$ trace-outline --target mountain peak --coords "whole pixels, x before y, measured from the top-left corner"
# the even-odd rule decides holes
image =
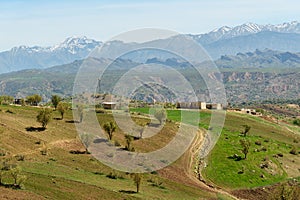
[[[52,52],[54,50],[58,50],[65,49],[69,51],[70,53],[75,54],[78,50],[87,48],[90,51],[96,47],[97,46],[101,44],[102,43],[92,39],[89,39],[85,36],[80,37],[76,36],[72,36],[67,38],[61,43],[51,48]]]
[[[249,22],[234,27],[224,26],[215,29],[210,32],[204,34],[194,35],[188,35],[190,36],[202,44],[209,44],[218,41],[218,40],[227,39],[240,36],[255,34],[260,32],[267,31],[283,33],[300,33],[300,23],[297,21],[293,21],[289,22],[286,22],[281,24],[273,25],[269,24],[265,25],[260,25],[255,23]]]

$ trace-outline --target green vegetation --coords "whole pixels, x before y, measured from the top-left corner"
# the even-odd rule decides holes
[[[42,108],[39,112],[36,118],[37,118],[37,122],[41,123],[42,127],[45,128],[46,128],[47,124],[50,122],[52,115],[52,110],[48,108]]]
[[[202,172],[204,177],[210,182],[219,186],[229,188],[249,188],[273,184],[287,179],[290,172],[283,168],[283,158],[295,159],[290,152],[297,152],[300,147],[299,142],[295,145],[294,141],[298,141],[300,136],[293,133],[284,127],[255,116],[246,115],[242,114],[227,112],[224,128],[220,137],[216,145],[210,154],[207,161],[207,166]],[[196,125],[195,119],[200,115],[200,121],[199,126],[208,130],[211,115],[211,111],[202,111],[199,113],[194,111],[180,110],[167,110],[167,118],[176,121],[181,121],[181,116],[185,116],[185,123]],[[131,112],[149,113],[149,108],[132,108]],[[248,139],[245,141],[245,131]],[[300,164],[300,159],[294,165]],[[267,162],[267,167],[261,168]],[[246,159],[242,159],[241,152]],[[251,128],[251,135],[248,134]],[[300,175],[298,171],[296,176]]]
[[[42,135],[35,132],[26,131],[26,125],[31,124],[36,127],[36,113],[44,109],[26,106],[12,106],[2,105],[0,119],[6,125],[0,125],[0,162],[13,156],[21,170],[16,172],[17,176],[13,176],[9,173],[0,170],[0,179],[3,184],[14,184],[17,177],[17,182],[24,186],[24,192],[29,192],[42,198],[57,199],[97,199],[100,195],[102,199],[154,199],[158,197],[162,199],[230,199],[224,194],[216,194],[194,187],[185,182],[187,178],[183,172],[186,168],[186,162],[191,159],[184,156],[171,165],[168,169],[150,174],[143,174],[143,178],[121,172],[115,171],[94,159],[87,151],[83,143],[87,146],[91,141],[88,135],[77,136],[72,111],[67,109],[64,113],[64,120],[58,120],[49,124]],[[225,126],[218,142],[206,161],[207,167],[202,170],[202,174],[207,183],[230,189],[241,188],[251,188],[268,185],[284,181],[291,177],[299,178],[299,145],[300,137],[282,125],[271,122],[258,117],[228,112],[226,118]],[[115,125],[112,137],[119,148],[133,149],[137,152],[149,152],[164,146],[171,141],[178,129],[178,123],[184,115],[184,123],[198,125],[202,128],[208,129],[211,116],[211,110],[198,112],[185,110],[166,110],[167,118],[161,131],[153,137],[143,139],[130,136],[130,131],[124,132],[117,127],[110,112],[96,113],[101,127],[110,122]],[[147,116],[150,108],[141,108],[137,109],[130,109],[132,120],[141,126],[148,124],[151,120]],[[245,139],[249,142],[247,159],[242,159],[243,155],[241,141]],[[278,189],[278,193],[286,193],[297,194],[297,190],[293,187],[286,186],[283,190]],[[246,138],[241,134],[245,129],[245,123],[251,128],[251,134],[247,134]],[[49,118],[61,116],[58,107]],[[4,187],[0,187],[0,192],[8,192],[3,191]],[[14,115],[7,112],[9,109]],[[289,168],[284,167],[289,164]],[[176,179],[171,178],[176,175]]]
[[[65,102],[59,102],[57,106],[57,109],[61,115],[61,119],[65,118],[64,117],[64,113],[69,109],[69,104]]]
[[[251,127],[247,125],[243,125],[244,129],[242,132],[242,133],[244,136],[245,137],[246,137],[248,132],[250,131]]]
[[[0,95],[0,104],[2,105],[5,104],[3,105],[8,105],[12,103],[13,103],[14,98],[11,96],[6,95],[2,95],[1,97]]]
[[[300,126],[300,119],[295,119],[293,122],[294,125],[296,125]]]
[[[113,134],[114,133],[116,129],[116,125],[115,123],[111,121],[112,122],[109,122],[105,123],[103,127],[107,134],[108,134],[109,138],[109,140],[112,140]]]
[[[21,189],[21,188],[26,180],[27,177],[22,173],[22,168],[15,163],[11,163],[7,160],[0,163],[0,186],[3,186],[16,189]]]
[[[61,100],[61,97],[57,95],[52,95],[51,100],[52,103],[55,109],[57,109],[57,107]]]
[[[136,186],[136,192],[139,193],[140,189],[141,182],[142,178],[142,175],[137,173],[136,173],[134,174],[133,175],[133,179]]]
[[[242,150],[241,150],[244,155],[244,159],[247,159],[247,154],[249,153],[249,149],[251,144],[249,140],[243,139],[242,140],[241,138],[240,143],[242,147]]]
[[[36,94],[29,96],[26,97],[26,101],[29,105],[36,106],[42,101],[42,97],[40,95]]]
[[[69,152],[73,151],[84,151],[85,147],[78,141],[74,123],[68,123],[73,120],[72,110],[67,110],[64,115],[65,120],[56,120],[55,122],[48,124],[47,129],[41,134],[25,131],[26,125],[30,124],[37,126],[35,123],[36,114],[41,108],[25,106],[1,106],[1,110],[5,111],[9,109],[16,114],[12,117],[10,113],[2,112],[0,116],[0,122],[5,121],[6,126],[0,126],[0,150],[5,153],[0,155],[0,161],[14,155],[23,154],[27,158],[23,161],[16,161],[18,165],[22,168],[21,176],[29,177],[22,184],[24,186],[22,191],[6,191],[4,187],[0,187],[0,194],[5,193],[8,197],[15,198],[19,197],[13,195],[24,195],[24,198],[31,199],[39,199],[43,198],[56,199],[97,199],[101,196],[101,199],[154,199],[158,197],[162,199],[212,199],[216,198],[216,194],[196,189],[193,187],[164,178],[156,173],[150,174],[143,174],[143,178],[139,181],[139,192],[136,193],[137,185],[132,176],[122,172],[115,171],[96,160],[89,154],[74,154]],[[111,114],[102,114],[97,114],[102,126],[107,122],[112,120]],[[118,139],[123,147],[126,143],[124,135],[117,129],[113,138]],[[143,145],[147,148],[157,148],[150,145],[155,142],[146,145],[137,143],[139,141],[132,141],[133,145],[140,149]],[[13,185],[14,179],[7,173],[2,181]],[[155,180],[163,185],[163,187],[157,187],[147,180]],[[56,118],[60,116],[59,111],[53,111],[52,115]],[[144,123],[149,120],[136,118],[136,120],[142,120],[137,123]],[[42,154],[40,150],[46,150],[48,154]],[[168,137],[169,130],[162,132]],[[117,179],[112,179],[108,177],[110,174]],[[161,141],[160,137],[159,137],[153,141]],[[171,127],[171,123],[166,125]]]

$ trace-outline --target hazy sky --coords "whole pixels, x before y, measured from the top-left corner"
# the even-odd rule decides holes
[[[173,30],[182,33],[204,33],[225,25],[230,26],[234,26],[242,24],[246,22],[253,22],[261,24],[275,24],[299,20],[300,16],[300,2],[296,0],[202,0],[195,1],[189,0],[184,1],[174,0],[159,1],[155,0],[150,1],[136,0],[99,1],[93,0],[72,1],[54,0],[50,1],[32,0],[0,0],[0,25],[1,29],[0,34],[0,50],[7,50],[15,46],[24,45],[32,46],[35,45],[45,46],[52,45],[62,42],[66,37],[73,36],[84,36],[103,41],[107,40],[120,33],[140,28],[160,28]]]

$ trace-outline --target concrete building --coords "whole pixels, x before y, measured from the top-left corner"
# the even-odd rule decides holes
[[[103,102],[102,105],[104,109],[115,109],[116,107],[116,102]]]

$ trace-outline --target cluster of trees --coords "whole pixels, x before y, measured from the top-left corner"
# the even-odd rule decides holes
[[[4,105],[12,104],[14,100],[15,99],[11,96],[6,95],[2,95],[1,97],[0,95],[0,103],[1,105],[6,104]]]
[[[32,106],[36,106],[42,101],[42,97],[40,95],[36,94],[29,96],[26,97],[26,101],[25,102]]]
[[[61,114],[61,119],[63,119],[65,113],[70,107],[68,103],[62,101],[62,98],[57,95],[53,95],[51,99],[52,104],[57,111]],[[45,129],[47,125],[51,120],[52,118],[52,114],[53,110],[49,108],[42,108],[38,113],[37,118],[36,116],[37,122],[41,123],[42,127],[43,128]],[[33,96],[34,98],[34,95]]]

